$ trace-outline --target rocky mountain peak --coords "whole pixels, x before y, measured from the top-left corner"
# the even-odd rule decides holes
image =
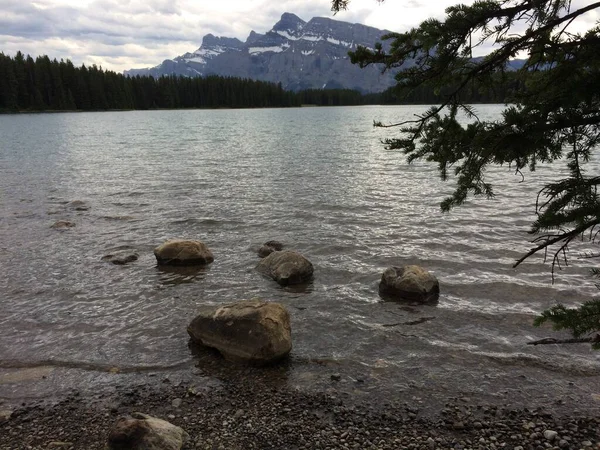
[[[296,32],[302,28],[305,24],[307,23],[294,14],[285,12],[287,13],[283,13],[279,21],[273,26],[272,31],[285,31]]]
[[[332,88],[345,88],[368,92],[381,91],[394,84],[392,70],[382,74],[379,67],[372,66],[362,69],[350,63],[348,53],[359,45],[371,47],[387,32],[363,25],[343,22],[324,17],[318,17],[306,22],[296,15],[285,12],[274,26],[263,34],[251,31],[245,43],[236,38],[220,37],[209,34],[204,36],[201,46],[196,51],[182,55],[152,68],[126,71],[126,75],[151,75],[156,77],[164,75],[176,75],[192,77],[214,75],[254,79],[282,84],[284,88],[292,90]]]

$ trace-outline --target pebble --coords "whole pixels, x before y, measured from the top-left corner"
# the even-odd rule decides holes
[[[543,434],[545,438],[549,441],[554,441],[554,440],[558,435],[559,434],[555,431],[551,430],[545,430]]]

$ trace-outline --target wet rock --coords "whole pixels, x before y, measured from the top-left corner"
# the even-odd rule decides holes
[[[154,249],[155,256],[159,265],[204,265],[212,263],[214,259],[213,255],[209,248],[202,242],[197,240],[191,240],[171,239]]]
[[[263,245],[258,251],[258,253],[259,257],[263,258],[276,251],[282,251],[284,246],[281,242],[272,240],[265,243]]]
[[[207,307],[200,311],[199,315],[190,323],[187,330],[193,341],[199,344],[215,348],[228,360],[256,364],[266,364],[281,359],[289,353],[292,347],[289,315],[287,311],[281,304],[254,299],[249,301],[242,301],[219,307]]]
[[[72,201],[67,205],[71,208],[76,211],[87,211],[91,209],[92,208],[83,201],[79,200],[74,200],[76,201]]]
[[[76,224],[70,221],[64,220],[60,220],[51,225],[51,228],[56,229],[65,229],[72,228],[76,226]]]
[[[283,286],[302,283],[310,280],[313,274],[313,266],[311,262],[299,253],[292,251],[277,251],[270,254],[259,262],[256,268],[258,272],[273,279]]]
[[[134,413],[130,416],[120,418],[110,432],[108,439],[108,450],[180,450],[189,439],[188,433],[181,428],[161,419],[156,418],[140,413]]]
[[[138,258],[138,254],[133,251],[118,251],[104,256],[101,260],[117,265],[123,265],[132,262],[136,261]]]
[[[439,294],[439,283],[436,277],[420,266],[414,265],[409,265],[401,267],[392,267],[387,269],[383,274],[379,287],[379,291],[382,296],[397,300],[419,301],[424,303],[437,301]]]

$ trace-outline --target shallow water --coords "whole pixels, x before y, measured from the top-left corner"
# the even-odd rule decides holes
[[[346,390],[359,393],[397,393],[412,388],[452,394],[515,396],[524,399],[553,394],[574,402],[594,402],[600,392],[600,355],[585,345],[528,347],[527,341],[555,335],[552,331],[530,326],[535,313],[559,301],[573,305],[597,292],[588,274],[590,261],[578,259],[578,250],[571,251],[572,265],[559,272],[552,286],[549,265],[537,256],[514,270],[511,263],[531,247],[527,231],[534,214],[535,192],[564,168],[544,167],[522,179],[509,168],[497,168],[489,172],[499,195],[491,201],[477,199],[449,214],[440,214],[439,203],[453,186],[440,181],[435,168],[425,163],[406,164],[401,154],[384,150],[379,141],[394,131],[372,128],[372,120],[390,122],[410,117],[424,108],[415,106],[238,110],[127,112],[0,116],[0,264],[3,275],[0,279],[0,398],[45,397],[74,387],[107,386],[156,373],[195,370],[220,364],[213,355],[193,355],[185,328],[199,306],[259,297],[284,303],[291,312],[294,344],[291,362],[286,369],[286,383],[296,386],[330,385],[329,371],[348,373]],[[441,297],[436,307],[383,303],[377,292],[378,280],[386,267],[411,263],[423,265],[441,280]],[[315,265],[315,281],[301,288],[283,288],[255,273],[258,246],[274,238],[305,254]],[[170,270],[156,267],[152,248],[171,237],[202,239],[213,251],[216,261],[206,269]],[[140,260],[125,266],[110,265],[100,258],[117,249],[135,249]],[[483,118],[497,117],[501,107],[490,105],[477,107]],[[62,231],[49,228],[56,220],[71,220],[77,227]]]

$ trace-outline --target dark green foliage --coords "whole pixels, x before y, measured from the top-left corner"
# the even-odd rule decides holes
[[[552,323],[555,330],[561,330],[565,329],[570,330],[575,338],[579,338],[600,330],[600,302],[596,300],[584,302],[579,308],[568,308],[560,304],[556,305],[545,311],[538,317],[534,320],[534,325],[539,326],[548,321]],[[600,350],[600,341],[594,341],[592,347]]]
[[[453,194],[441,203],[443,212],[466,202],[469,195],[492,197],[496,194],[484,175],[488,166],[503,165],[513,172],[534,171],[538,165],[562,161],[566,162],[569,174],[545,186],[539,193],[536,204],[537,220],[532,224],[531,233],[537,235],[534,247],[516,262],[515,267],[534,254],[551,252],[553,272],[573,240],[580,237],[595,245],[600,217],[599,176],[589,172],[586,164],[598,147],[600,136],[600,30],[599,24],[584,32],[576,32],[571,25],[584,15],[600,11],[600,2],[582,2],[579,10],[567,0],[479,0],[470,5],[457,5],[447,9],[445,20],[429,19],[407,33],[392,33],[382,38],[391,41],[388,52],[378,43],[373,50],[360,47],[350,55],[353,62],[363,67],[372,64],[381,64],[387,69],[399,69],[395,93],[406,100],[434,92],[438,105],[425,111],[414,120],[382,126],[399,127],[401,135],[385,140],[386,148],[402,150],[410,161],[421,159],[435,163],[443,180],[452,179],[457,183]],[[570,329],[575,335],[600,330],[598,316],[599,300],[583,304],[579,309],[571,310],[558,306],[543,313],[537,324],[549,320],[558,327]],[[501,86],[507,106],[500,121],[480,121],[470,103],[475,88],[480,92],[489,92]],[[483,58],[473,58],[472,50],[492,43],[493,51]],[[524,56],[528,57],[523,67],[515,71],[510,69],[510,59]],[[332,0],[332,10],[346,9],[349,1]],[[473,120],[467,126],[460,123],[459,113]],[[590,257],[600,256],[596,251]]]
[[[284,107],[305,105],[338,106],[377,104],[435,103],[441,98],[432,87],[421,87],[405,99],[393,88],[381,94],[361,94],[358,90],[342,89],[311,89],[298,92],[285,91],[281,85],[253,80],[212,76],[203,78],[171,77],[156,78],[145,76],[128,77],[93,66],[75,67],[70,60],[64,61],[51,60],[46,56],[40,56],[34,60],[19,53],[13,58],[0,53],[0,111],[95,110],[179,108],[237,108],[260,107]],[[481,103],[503,101],[512,84],[499,82],[491,91],[472,84],[470,91],[462,92],[466,101]]]
[[[47,56],[40,56],[34,60],[29,56],[25,59],[20,52],[13,58],[0,53],[0,111],[39,111],[144,109],[173,108],[209,108],[284,107],[300,105],[300,99],[295,93],[284,91],[281,85],[259,81],[213,76],[202,78],[164,77],[156,79],[152,77],[127,77],[95,66],[75,68],[71,61],[50,60]]]

